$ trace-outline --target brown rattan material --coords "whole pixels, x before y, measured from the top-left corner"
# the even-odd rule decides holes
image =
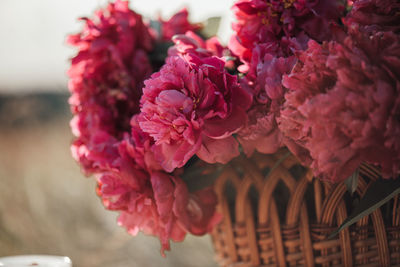
[[[228,164],[214,185],[219,199],[218,211],[224,215],[223,221],[214,229],[212,235],[217,260],[222,267],[266,266],[396,266],[400,266],[400,203],[399,196],[338,234],[334,239],[327,238],[347,216],[354,202],[362,196],[374,180],[379,179],[379,170],[367,165],[361,165],[360,170],[358,188],[352,197],[347,191],[344,184],[329,184],[313,178],[310,170],[301,167],[295,157],[284,151],[272,155],[255,154],[251,159],[241,157]]]

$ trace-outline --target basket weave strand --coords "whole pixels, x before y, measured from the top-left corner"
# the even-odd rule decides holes
[[[360,166],[358,187],[351,197],[343,183],[334,185],[313,178],[311,171],[301,167],[296,158],[283,150],[273,155],[256,154],[250,159],[241,156],[227,165],[215,184],[215,190],[219,199],[218,211],[225,216],[223,220],[214,230],[212,236],[217,260],[222,267],[280,266],[400,266],[400,205],[399,196],[356,223],[340,232],[333,240],[327,237],[345,220],[351,208],[353,201],[362,197],[373,181],[380,179],[379,170],[366,164]]]

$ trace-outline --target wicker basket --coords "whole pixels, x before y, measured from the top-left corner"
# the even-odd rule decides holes
[[[295,157],[281,151],[274,155],[254,155],[251,159],[239,158],[228,164],[214,185],[219,199],[219,210],[224,216],[223,221],[213,230],[212,237],[217,260],[221,266],[350,266],[400,266],[400,205],[399,196],[337,235],[333,240],[327,238],[347,216],[353,203],[362,196],[373,181],[379,178],[379,172],[373,167],[366,165],[360,167],[358,188],[352,197],[348,192],[344,184],[333,185],[313,179],[310,171],[300,166]]]

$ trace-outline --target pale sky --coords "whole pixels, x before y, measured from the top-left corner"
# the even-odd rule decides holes
[[[80,29],[81,24],[77,22],[77,18],[83,16],[90,16],[96,8],[108,1],[102,0],[0,0],[0,92],[16,92],[37,90],[44,91],[66,91],[67,78],[65,74],[68,67],[68,58],[74,54],[74,50],[65,45],[65,38],[68,33],[74,33]],[[189,9],[191,21],[196,22],[204,21],[207,17],[222,16],[221,25],[219,35],[222,40],[226,42],[231,31],[230,27],[232,16],[230,8],[235,0],[131,0],[131,7],[143,16],[156,18],[159,13],[164,17],[168,17],[185,6]]]

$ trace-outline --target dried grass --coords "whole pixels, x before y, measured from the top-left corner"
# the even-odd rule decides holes
[[[17,104],[13,98],[11,108],[5,108],[4,99],[0,105],[0,256],[27,254],[42,254],[65,255],[71,258],[75,267],[86,267],[109,266],[119,267],[136,266],[141,267],[152,266],[197,267],[216,266],[209,237],[198,237],[188,236],[184,243],[172,244],[172,252],[168,253],[166,259],[161,257],[159,251],[160,247],[158,239],[141,235],[133,238],[116,224],[116,213],[104,210],[94,191],[96,185],[92,179],[83,177],[77,164],[72,160],[69,150],[69,145],[72,138],[68,124],[68,111],[62,106],[63,112],[55,112],[56,116],[43,119],[32,116],[32,112],[26,112],[27,106],[31,109],[42,102],[33,104],[29,101]],[[19,123],[15,124],[14,114],[17,114]]]

